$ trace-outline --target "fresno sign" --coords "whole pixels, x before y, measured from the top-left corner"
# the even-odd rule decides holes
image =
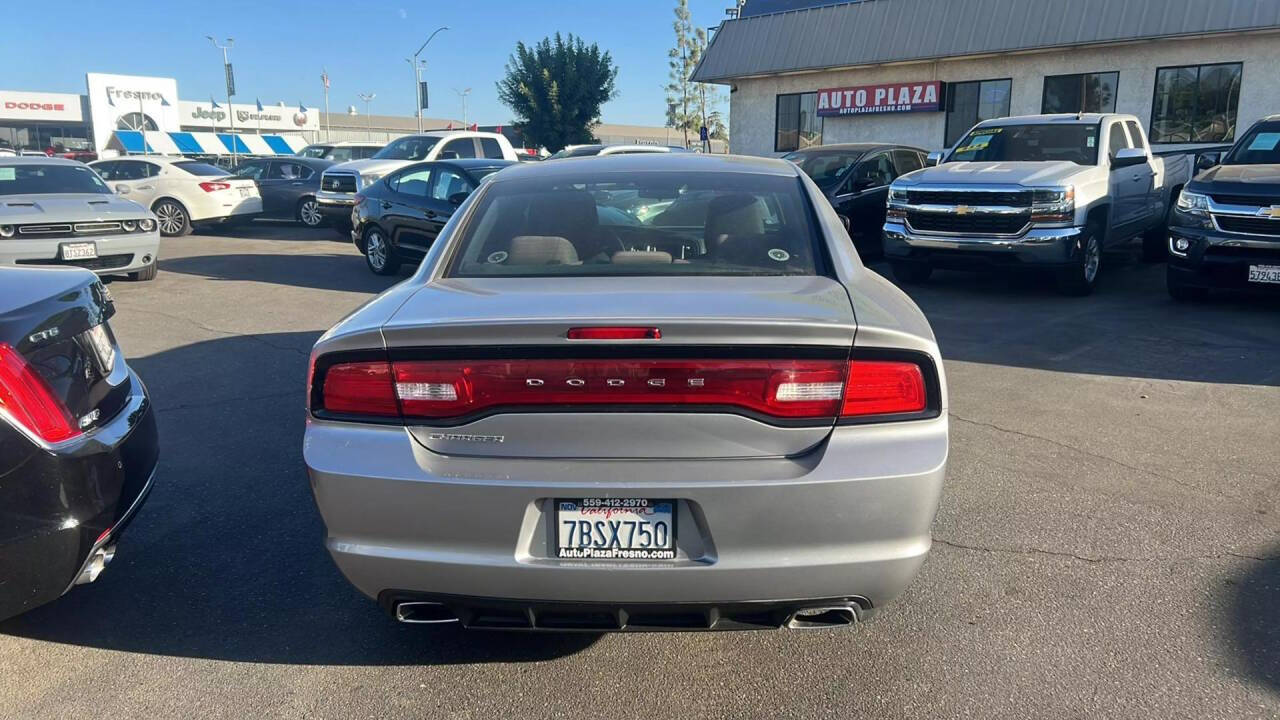
[[[861,114],[902,112],[935,112],[941,110],[942,84],[941,81],[897,83],[817,90],[817,116],[835,116]]]

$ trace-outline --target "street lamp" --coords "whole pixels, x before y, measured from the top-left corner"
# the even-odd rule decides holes
[[[376,93],[358,93],[358,97],[364,101],[366,106],[367,132],[367,139],[372,139],[371,126],[370,103],[376,97]]]
[[[414,53],[410,62],[413,67],[415,82],[415,112],[417,119],[417,132],[422,133],[422,104],[419,56],[437,33],[450,29],[446,26],[442,26],[431,33],[431,34],[418,50]]]
[[[473,88],[467,88],[463,90],[459,90],[453,87],[453,91],[460,97],[462,103],[463,125],[464,131],[470,127],[467,116],[467,98]]]
[[[236,158],[236,145],[234,135],[234,113],[231,102],[232,94],[232,90],[228,51],[232,48],[234,42],[233,38],[227,37],[225,45],[219,45],[212,35],[206,35],[206,37],[216,49],[221,50],[223,58],[223,68],[226,75],[227,109],[230,131],[233,135],[231,145],[233,165]]]

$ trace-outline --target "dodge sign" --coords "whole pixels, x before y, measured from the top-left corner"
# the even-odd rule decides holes
[[[822,89],[817,92],[817,116],[833,116],[876,113],[907,112],[935,112],[941,110],[942,84],[939,80],[926,82],[901,83]]]

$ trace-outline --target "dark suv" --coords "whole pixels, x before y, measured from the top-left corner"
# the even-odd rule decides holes
[[[1167,288],[1171,296],[1178,300],[1201,299],[1213,288],[1239,289],[1280,294],[1280,115],[1273,115],[1255,124],[1231,148],[1217,165],[1201,173],[1186,185],[1170,215],[1168,246]]]

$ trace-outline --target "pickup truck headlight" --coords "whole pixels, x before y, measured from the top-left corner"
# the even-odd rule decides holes
[[[1179,211],[1190,214],[1203,215],[1208,215],[1209,203],[1208,196],[1198,193],[1186,191],[1185,189],[1181,191],[1176,203],[1176,206]]]
[[[1074,222],[1075,209],[1074,202],[1074,187],[1063,187],[1061,188],[1038,188],[1033,190],[1032,199],[1032,222],[1043,224],[1069,224]]]
[[[905,206],[908,201],[908,195],[906,189],[899,187],[891,187],[888,194],[888,203],[886,211],[886,220],[893,221],[904,221],[906,214]]]

